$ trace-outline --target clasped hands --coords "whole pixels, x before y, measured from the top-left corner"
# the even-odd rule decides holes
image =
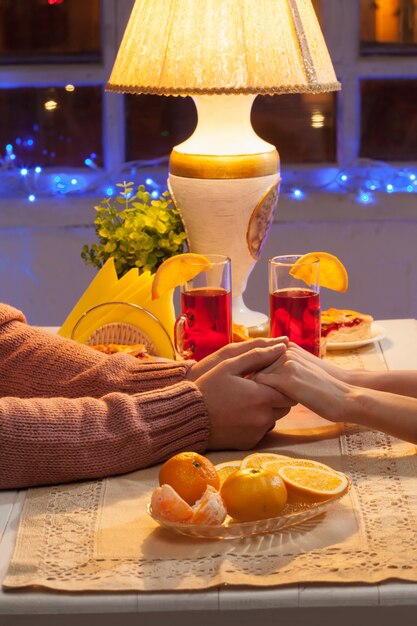
[[[255,446],[269,430],[275,426],[276,421],[285,416],[296,402],[279,390],[270,385],[257,380],[258,373],[275,364],[286,352],[288,345],[288,338],[257,338],[246,342],[230,344],[195,364],[188,371],[187,378],[196,384],[204,399],[210,421],[210,434],[207,448],[212,449],[249,449]]]
[[[211,425],[208,449],[249,449],[254,447],[268,431],[274,428],[276,421],[285,416],[295,404],[300,403],[331,421],[343,421],[343,414],[341,409],[346,402],[350,387],[346,380],[343,370],[312,355],[284,337],[276,338],[260,338],[240,343],[230,344],[191,367],[187,377],[197,385],[205,401]]]

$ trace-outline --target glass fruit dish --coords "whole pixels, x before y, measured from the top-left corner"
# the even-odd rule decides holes
[[[155,515],[152,511],[150,503],[147,508],[149,514],[158,524],[167,529],[186,536],[203,539],[238,539],[268,533],[276,533],[316,517],[324,513],[338,500],[347,494],[351,486],[349,481],[347,489],[340,494],[322,502],[311,504],[287,504],[280,516],[272,518],[250,522],[237,522],[228,516],[222,525],[200,525],[196,524],[172,522]]]

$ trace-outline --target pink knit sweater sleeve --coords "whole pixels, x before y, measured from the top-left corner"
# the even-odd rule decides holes
[[[107,356],[71,341],[60,338],[26,325],[23,315],[11,307],[0,305],[0,489],[14,488],[95,478],[128,472],[160,462],[179,451],[187,449],[204,451],[209,433],[209,422],[204,402],[196,386],[184,379],[189,365],[175,362],[157,363],[141,362],[126,355]]]

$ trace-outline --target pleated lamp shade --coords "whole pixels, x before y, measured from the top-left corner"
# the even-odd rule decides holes
[[[310,0],[136,0],[106,89],[119,92],[167,95],[312,93],[334,91],[340,89],[319,24]]]

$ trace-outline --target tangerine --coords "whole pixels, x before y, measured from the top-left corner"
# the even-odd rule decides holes
[[[210,485],[218,490],[220,486],[220,478],[212,462],[207,458],[193,451],[187,451],[176,454],[165,462],[162,466],[159,473],[159,481],[160,485],[167,484],[171,486],[188,504],[193,505],[204,493],[208,485]]]
[[[161,518],[173,522],[185,522],[190,521],[193,515],[193,510],[190,505],[181,498],[170,485],[165,484],[153,490],[151,497],[151,503],[152,513]]]
[[[216,525],[221,525],[224,521],[227,515],[227,511],[220,494],[216,489],[209,485],[203,495],[192,507],[193,515],[190,521],[191,524]]]
[[[285,484],[279,475],[259,467],[240,469],[231,474],[222,485],[220,493],[229,515],[238,521],[243,522],[260,520],[278,516],[285,507],[287,500],[287,492]]]

